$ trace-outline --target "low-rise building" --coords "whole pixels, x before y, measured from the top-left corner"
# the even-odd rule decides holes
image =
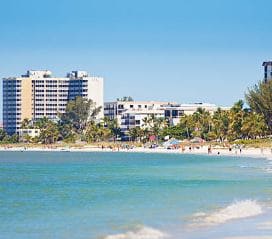
[[[40,129],[37,129],[32,128],[28,129],[19,129],[18,131],[19,137],[23,138],[24,137],[28,136],[32,138],[39,137],[40,135]]]
[[[104,116],[112,120],[116,119],[121,129],[123,135],[122,139],[127,139],[129,129],[133,128],[137,126],[143,128],[144,126],[143,120],[148,117],[152,115],[156,117],[164,117],[164,111],[161,107],[166,104],[172,104],[168,102],[154,101],[116,101],[114,102],[106,102],[104,105]]]
[[[170,104],[164,105],[160,108],[163,109],[165,114],[164,116],[168,121],[170,124],[171,125],[176,125],[180,122],[180,118],[184,115],[191,115],[195,113],[199,108],[203,109],[207,111],[212,115],[218,108],[221,108],[223,110],[230,110],[230,107],[220,107],[214,104],[204,103],[194,103],[190,104]]]
[[[162,105],[169,104],[171,104],[169,102],[151,101],[115,101],[113,102],[105,102],[104,107],[104,116],[107,117],[112,120],[117,118],[118,123],[121,123],[121,120],[122,114],[129,110],[133,110],[134,112],[139,111],[139,112],[143,112],[143,110],[149,110],[160,109]]]
[[[160,118],[164,118],[164,110],[158,109],[138,109],[136,110],[129,110],[123,113],[121,117],[121,131],[124,135],[125,137],[125,139],[128,134],[129,130],[136,127],[139,127],[143,129],[148,127],[148,124],[146,123],[146,119],[148,119],[151,117]]]
[[[213,104],[204,103],[184,104],[171,103],[167,102],[153,101],[118,101],[114,102],[106,102],[104,105],[104,115],[112,120],[116,119],[121,129],[123,135],[122,139],[128,139],[128,133],[131,128],[138,127],[142,128],[146,127],[144,120],[152,115],[158,118],[162,118],[166,119],[169,124],[175,126],[180,122],[180,118],[185,115],[192,115],[199,108],[205,109],[207,111],[212,114],[216,111],[219,107]],[[225,110],[229,110],[229,107],[220,107],[221,109]]]

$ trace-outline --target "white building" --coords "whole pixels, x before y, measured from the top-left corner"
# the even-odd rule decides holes
[[[40,133],[40,129],[20,129],[19,128],[18,133],[20,137],[30,136],[32,138],[39,137]]]
[[[164,111],[161,109],[162,105],[169,104],[169,102],[151,101],[117,101],[113,102],[105,102],[104,107],[104,116],[112,120],[116,119],[120,127],[123,134],[127,135],[129,129],[133,128],[138,126],[142,128],[143,126],[143,119],[153,114],[157,117],[164,117]]]
[[[164,110],[158,109],[135,109],[137,110],[130,109],[123,113],[122,112],[121,121],[121,132],[127,135],[129,130],[132,128],[139,127],[143,129],[143,128],[147,128],[150,126],[146,125],[145,120],[151,118],[149,117],[153,116],[156,118],[164,118]]]
[[[169,120],[169,123],[172,125],[176,125],[180,122],[180,118],[184,115],[190,115],[194,114],[197,110],[197,109],[201,108],[207,111],[211,114],[213,114],[219,107],[220,106],[214,105],[216,104],[202,103],[194,103],[192,104],[171,104],[163,105],[161,109],[163,109],[165,113],[165,118]],[[230,110],[230,107],[220,107],[223,110]]]
[[[147,110],[160,109],[162,105],[169,104],[171,104],[169,102],[151,101],[116,101],[114,102],[105,102],[104,107],[104,116],[107,117],[112,120],[113,119],[117,119],[120,124],[121,122],[121,117],[123,113],[129,110],[139,111],[140,112],[143,110]]]
[[[166,102],[152,101],[117,101],[115,102],[106,102],[104,105],[104,115],[110,119],[116,119],[121,128],[121,132],[125,135],[127,135],[129,129],[136,127],[144,128],[144,119],[149,117],[152,115],[159,118],[163,118],[167,120],[170,125],[176,125],[180,122],[180,118],[185,115],[192,115],[199,108],[205,109],[207,111],[212,114],[216,111],[219,107],[213,104],[204,103],[184,104],[179,104]],[[229,110],[229,107],[220,107],[223,110]],[[126,138],[126,136],[123,137]]]

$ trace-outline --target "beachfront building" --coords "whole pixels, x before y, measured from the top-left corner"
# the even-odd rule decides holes
[[[143,120],[153,114],[154,116],[159,117],[164,117],[164,112],[162,108],[161,110],[162,105],[171,104],[167,102],[155,101],[116,101],[114,102],[105,102],[104,107],[104,116],[112,120],[116,119],[121,129],[122,135],[123,135],[122,139],[128,139],[128,133],[129,129],[136,127],[144,127]]]
[[[185,115],[192,115],[199,108],[205,109],[207,111],[212,114],[218,109],[218,106],[214,104],[203,103],[185,104],[181,104],[165,102],[155,101],[117,101],[113,102],[105,102],[104,107],[104,116],[112,120],[116,119],[121,129],[123,135],[123,139],[127,139],[129,129],[136,127],[145,128],[144,118],[148,118],[152,115],[159,118],[163,118],[167,121],[169,125],[175,126],[180,122],[180,118]],[[219,107],[223,110],[229,110],[229,107]]]
[[[264,67],[264,81],[267,82],[267,81],[272,80],[272,61],[266,61],[268,62],[263,62],[262,66]]]
[[[164,110],[164,115],[165,119],[167,119],[170,125],[176,125],[180,122],[180,118],[184,115],[191,115],[196,112],[199,108],[203,109],[207,111],[212,115],[219,107],[220,106],[214,105],[216,104],[202,103],[194,103],[190,104],[170,104],[164,105],[160,108]],[[223,110],[230,110],[230,107],[220,107]]]
[[[154,109],[147,109],[135,110],[131,109],[123,113],[121,117],[121,123],[120,128],[121,126],[121,131],[123,134],[123,139],[127,139],[129,138],[128,135],[130,129],[137,127],[144,129],[149,127],[149,125],[147,125],[145,121],[151,117],[160,118],[164,118],[164,111],[160,109],[156,109],[152,108]]]
[[[35,129],[32,128],[28,129],[19,129],[18,132],[20,138],[28,136],[31,138],[39,137],[40,133],[40,129]]]
[[[113,102],[105,102],[104,107],[104,116],[107,117],[112,120],[117,118],[118,123],[121,124],[121,120],[123,113],[127,112],[128,110],[132,110],[135,112],[139,111],[140,112],[157,109],[161,108],[162,105],[169,104],[168,102],[152,101],[115,101]]]
[[[104,104],[103,97],[103,78],[90,76],[86,71],[73,71],[68,73],[66,77],[53,77],[52,72],[47,70],[35,71],[29,70],[26,74],[19,77],[3,78],[3,126],[5,131],[9,134],[18,133],[20,129],[22,120],[26,118],[30,119],[34,121],[41,118],[47,117],[55,121],[58,117],[58,114],[64,113],[66,108],[67,102],[74,99],[77,96],[81,96],[94,101],[97,107],[101,106],[103,108]],[[96,118],[103,118],[103,110],[102,110]]]

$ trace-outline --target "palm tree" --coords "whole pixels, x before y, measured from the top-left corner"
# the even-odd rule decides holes
[[[104,126],[110,130],[111,137],[112,135],[114,139],[114,143],[115,142],[118,136],[121,135],[121,128],[119,126],[117,119],[110,120],[108,117],[104,117],[103,122],[104,122]]]
[[[49,144],[53,143],[57,141],[59,137],[59,130],[57,124],[49,120],[43,125],[44,127],[39,129],[41,130],[40,134],[40,137],[39,137],[42,142],[42,143]]]
[[[132,140],[135,141],[141,140],[141,139],[143,136],[143,131],[139,126],[135,126],[137,127],[134,127],[130,129],[129,129],[128,133]]]
[[[263,136],[267,133],[268,129],[267,125],[263,116],[263,115],[258,114],[253,112],[250,112],[244,119],[243,124],[241,130],[244,136],[244,137],[254,139],[258,137],[262,137]]]
[[[30,128],[31,124],[31,120],[30,120],[27,118],[25,118],[21,123],[21,127],[22,129],[26,129]]]
[[[242,133],[241,129],[243,124],[243,120],[245,116],[246,113],[247,112],[243,110],[243,102],[244,101],[240,100],[234,104],[229,113],[229,118],[230,124],[229,122],[228,137],[231,141],[232,140],[238,139],[242,137]]]
[[[272,88],[272,81],[265,82],[261,81],[260,82],[250,89],[248,91],[245,95],[246,100],[251,109],[255,112],[259,114],[263,115],[264,118],[268,126],[270,131],[272,131],[272,94],[271,96]]]
[[[219,108],[218,108],[216,112],[215,110],[212,120],[213,127],[212,130],[214,133],[217,139],[218,139],[222,142],[226,139],[229,125],[229,116],[228,111],[224,111]]]

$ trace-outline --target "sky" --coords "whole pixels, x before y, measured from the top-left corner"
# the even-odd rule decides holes
[[[131,96],[136,100],[162,100],[183,103],[206,102],[224,106],[229,106],[239,99],[243,99],[245,91],[263,78],[262,62],[266,60],[272,60],[272,50],[270,42],[272,37],[271,25],[272,19],[272,0],[163,0],[87,0],[0,0],[0,78],[12,76],[19,76],[29,70],[48,69],[52,71],[55,76],[63,76],[71,70],[86,70],[92,75],[104,76],[105,82],[105,101],[114,100],[123,96]]]

